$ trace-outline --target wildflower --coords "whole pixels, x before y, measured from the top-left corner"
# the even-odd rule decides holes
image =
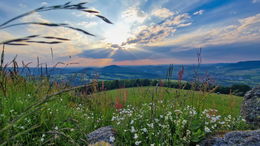
[[[120,100],[117,96],[115,103],[115,107],[118,111],[119,110],[123,108],[123,104],[119,102],[121,101]]]
[[[138,136],[135,132],[134,139],[137,139],[138,137]]]
[[[141,129],[143,132],[147,132],[149,131],[145,128]]]
[[[206,133],[212,132],[211,131],[206,125],[204,129]]]
[[[191,131],[190,130],[186,130],[187,135],[190,135],[191,133]]]
[[[156,144],[152,144],[149,146],[154,146]]]
[[[112,121],[116,120],[116,117],[114,115],[111,120]]]
[[[225,124],[224,120],[223,122],[220,122],[218,123],[222,125]]]
[[[141,142],[142,141],[137,141],[136,140],[135,145],[139,145]]]
[[[151,124],[147,124],[148,127],[153,128],[154,126],[152,122]]]
[[[109,141],[113,143],[115,141],[115,137],[111,136],[109,137]]]
[[[183,140],[186,141],[188,139],[185,137],[183,137]]]
[[[44,140],[44,138],[41,138],[40,141],[43,142]]]
[[[132,125],[131,130],[131,132],[134,133],[135,131],[135,129]]]
[[[183,120],[182,123],[184,126],[187,122],[187,120]]]
[[[54,129],[57,130],[58,130],[58,127],[56,125]]]
[[[132,125],[134,122],[132,119],[130,123]]]
[[[212,117],[211,119],[211,123],[215,123],[217,120],[217,118],[216,117]]]

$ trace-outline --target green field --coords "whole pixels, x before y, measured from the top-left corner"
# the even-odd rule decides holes
[[[195,144],[202,140],[208,135],[223,131],[227,131],[237,129],[245,129],[247,126],[244,121],[239,115],[242,97],[216,94],[211,93],[176,89],[170,89],[163,87],[140,87],[99,92],[91,95],[82,95],[73,91],[68,92],[62,91],[66,88],[58,84],[50,86],[48,82],[44,80],[40,82],[29,82],[18,78],[14,80],[7,80],[6,85],[6,91],[0,91],[0,98],[1,102],[0,119],[1,123],[0,128],[0,143],[4,145],[43,145],[47,144],[62,145],[87,145],[86,134],[100,127],[111,125],[117,130],[116,144],[121,145],[147,145],[151,144],[182,145],[186,145]]]
[[[196,91],[184,90],[161,87],[160,86],[157,90],[157,96],[155,95],[154,101],[158,101],[162,100],[168,102],[174,102],[178,103],[178,106],[189,105],[199,108],[199,107],[205,109],[209,108],[216,109],[218,110],[220,114],[238,116],[240,113],[240,106],[243,99],[242,97],[234,96],[230,95],[218,94],[213,93],[209,94],[210,93],[204,93]],[[103,93],[98,93],[96,96],[103,98],[102,96],[105,96],[105,98],[110,98],[114,99],[116,97],[120,97],[124,95],[121,95],[127,92],[128,96],[126,104],[130,104],[135,106],[139,106],[143,104],[143,103],[147,103],[152,102],[152,94],[156,94],[156,88],[154,87],[137,87],[135,88],[121,89],[108,91]]]

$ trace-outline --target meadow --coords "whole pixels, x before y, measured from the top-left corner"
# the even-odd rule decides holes
[[[50,84],[47,77],[40,80],[26,80],[18,75],[8,74],[1,74],[1,80],[5,88],[1,90],[0,95],[1,104],[0,117],[1,124],[0,127],[0,145],[88,145],[86,135],[100,127],[111,125],[115,129],[117,134],[115,138],[111,136],[111,140],[118,145],[195,145],[208,136],[214,134],[220,134],[232,130],[239,130],[247,128],[244,119],[240,117],[240,106],[242,101],[242,97],[218,94],[202,91],[195,91],[162,87],[158,86],[154,87],[141,87],[129,88],[98,92],[88,95],[79,93],[75,91],[75,87],[70,88],[65,85],[54,82]],[[98,88],[94,82],[89,88]]]

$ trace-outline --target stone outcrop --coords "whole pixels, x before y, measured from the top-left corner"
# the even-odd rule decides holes
[[[111,145],[114,145],[116,133],[114,129],[113,130],[112,126],[105,126],[107,127],[102,127],[92,132],[87,135],[87,139],[88,143],[92,145],[96,145],[98,143],[107,143]]]
[[[260,86],[255,88],[254,88],[246,93],[244,97],[244,98],[241,109],[241,113],[243,117],[244,117],[248,124],[252,125],[255,128],[260,128]]]
[[[216,137],[209,139],[207,139],[203,141],[198,145],[203,146],[260,146],[260,130],[256,130],[254,131],[235,131],[227,133],[222,138],[220,137]]]

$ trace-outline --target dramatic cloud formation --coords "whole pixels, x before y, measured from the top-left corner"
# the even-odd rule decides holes
[[[188,21],[190,17],[188,14],[179,14],[181,15],[174,16],[165,20],[162,22],[158,24],[151,26],[145,26],[132,38],[130,38],[126,41],[128,42],[123,43],[124,45],[131,44],[135,44],[140,43],[142,44],[154,42],[162,40],[169,36],[175,32],[176,32],[177,28],[181,27],[185,27],[191,25],[191,22]]]
[[[158,46],[168,46],[173,44],[176,45],[182,46],[190,49],[196,47],[206,47],[209,45],[220,45],[233,43],[237,42],[241,42],[256,41],[260,40],[260,28],[259,30],[260,22],[260,14],[241,19],[238,20],[239,24],[219,27],[213,28],[209,27],[209,28],[204,27],[196,30],[187,34],[181,35],[180,36],[170,40],[164,41],[158,43],[154,43],[153,45]]]
[[[61,44],[53,45],[32,44],[25,47],[7,46],[6,55],[9,60],[17,54],[19,60],[34,61],[39,56],[42,62],[53,64],[60,62],[76,63],[73,66],[103,66],[112,64],[125,65],[159,64],[174,63],[191,63],[195,61],[197,48],[203,47],[204,63],[229,62],[244,60],[255,60],[260,59],[259,53],[260,27],[260,5],[259,0],[238,1],[198,0],[185,0],[181,1],[175,0],[163,0],[159,1],[153,0],[149,1],[145,0],[131,0],[119,1],[120,0],[107,1],[103,0],[97,1],[92,0],[89,4],[89,8],[93,10],[97,10],[112,21],[113,25],[107,24],[93,15],[87,13],[72,11],[55,11],[44,13],[36,13],[20,20],[20,22],[29,22],[33,21],[49,23],[55,22],[62,23],[67,23],[75,27],[79,27],[96,35],[96,37],[92,37],[70,29],[59,27],[52,28],[33,25],[22,26],[1,30],[0,40],[4,40],[16,38],[27,35],[38,34],[44,36],[52,36],[69,38],[71,40]],[[4,0],[0,2],[0,20],[1,22],[37,7],[54,5],[59,3],[55,1],[36,1],[30,0],[23,2],[16,0],[12,1]],[[50,48],[52,48],[54,53],[54,60],[51,59]],[[12,9],[16,5],[21,8],[17,9]],[[75,3],[82,0],[76,0]]]
[[[160,8],[162,9],[157,9],[153,11],[152,10],[152,15],[155,16],[162,18],[166,18],[175,14],[173,13],[175,12],[171,12],[169,9],[165,8]]]

